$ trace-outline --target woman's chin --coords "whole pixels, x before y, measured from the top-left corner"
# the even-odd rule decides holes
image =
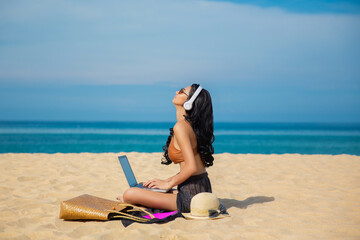
[[[172,101],[172,102],[175,106],[182,105],[177,101],[176,101],[175,97]]]
[[[178,104],[180,103],[173,102],[175,107],[178,108],[178,107],[182,107],[184,105],[182,104]]]

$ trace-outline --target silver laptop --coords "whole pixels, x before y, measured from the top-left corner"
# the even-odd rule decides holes
[[[167,193],[165,192],[169,192],[167,190],[152,188],[148,188],[143,186],[143,183],[137,183],[137,181],[131,167],[126,155],[122,156],[119,156],[118,158],[129,185],[131,187],[136,187],[153,191]]]

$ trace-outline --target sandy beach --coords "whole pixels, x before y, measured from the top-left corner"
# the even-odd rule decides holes
[[[235,154],[215,154],[215,165],[208,169],[214,192],[223,204],[227,207],[231,217],[218,220],[208,221],[197,220],[193,221],[180,218],[165,224],[153,224],[147,225],[135,223],[126,228],[119,221],[101,222],[81,222],[63,221],[58,218],[60,202],[85,193],[113,200],[128,187],[117,158],[121,153],[109,153],[97,154],[84,153],[80,154],[0,154],[0,239],[217,239],[360,239],[360,157],[348,155],[303,155],[295,154],[273,155]],[[138,181],[146,180],[155,177],[168,177],[178,172],[178,165],[165,166],[160,164],[161,153],[140,153],[132,152],[127,154]]]

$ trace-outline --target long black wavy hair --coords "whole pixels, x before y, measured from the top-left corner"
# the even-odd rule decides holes
[[[214,129],[213,124],[213,111],[211,98],[210,94],[206,89],[202,89],[200,93],[194,102],[191,110],[186,110],[186,115],[184,115],[185,119],[190,123],[194,131],[197,138],[197,148],[198,152],[205,167],[212,166],[214,159],[212,155],[214,154],[214,149],[212,145],[215,139],[213,133]],[[168,165],[172,163],[168,155],[168,148],[172,137],[174,133],[172,128],[170,128],[170,134],[165,145],[163,147],[164,152],[163,156],[164,156],[161,163]],[[191,97],[199,86],[199,84],[192,84],[188,99],[192,98]]]

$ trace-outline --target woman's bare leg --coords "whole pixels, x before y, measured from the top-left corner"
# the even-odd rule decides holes
[[[121,196],[120,195],[117,199],[120,201],[136,205],[140,205],[152,208],[168,210],[173,210],[173,211],[177,210],[176,200],[177,194],[169,193],[161,193],[143,189],[134,187],[135,188],[130,188],[125,191],[121,200]]]

